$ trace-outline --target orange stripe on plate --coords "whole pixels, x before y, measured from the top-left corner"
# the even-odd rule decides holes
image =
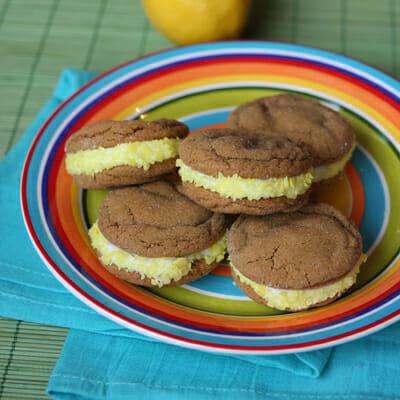
[[[231,271],[229,266],[225,265],[218,265],[212,272],[213,275],[221,276],[226,277],[231,277]]]
[[[226,128],[226,124],[224,123],[218,123],[214,124],[211,124],[204,128],[199,128],[194,130],[190,132],[188,136],[190,136],[204,129],[213,129],[222,128]]]
[[[102,119],[112,118],[128,109],[134,111],[135,107],[142,108],[149,103],[142,98],[149,96],[153,97],[166,89],[175,91],[179,88],[186,89],[196,85],[197,80],[206,79],[208,83],[224,81],[228,75],[233,75],[242,80],[251,80],[253,74],[266,79],[272,74],[283,83],[289,80],[298,79],[308,81],[308,86],[325,85],[328,93],[334,93],[339,96],[341,92],[352,98],[358,105],[363,104],[363,109],[368,107],[370,112],[376,115],[384,116],[394,124],[398,126],[397,111],[382,100],[364,89],[349,82],[344,85],[342,79],[323,72],[297,66],[280,65],[272,62],[265,64],[246,62],[246,73],[244,74],[237,63],[228,62],[221,65],[204,65],[171,72],[168,76],[155,77],[151,82],[147,81],[137,86],[127,93],[123,94],[116,100],[109,104],[101,110]],[[92,120],[97,120],[99,117],[93,116]],[[362,103],[357,99],[362,99]]]
[[[354,166],[350,162],[346,166],[345,170],[348,180],[349,178],[352,194],[353,200],[352,205],[353,203],[352,211],[350,217],[356,224],[358,226],[360,225],[364,214],[365,208],[365,194],[363,186],[362,181]]]

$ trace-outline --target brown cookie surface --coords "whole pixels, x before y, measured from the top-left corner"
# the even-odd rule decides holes
[[[215,243],[225,232],[228,222],[224,215],[215,213],[198,205],[179,192],[173,182],[159,181],[138,186],[114,190],[109,192],[101,205],[98,216],[98,225],[103,235],[113,244],[130,253],[147,257],[178,257],[188,255],[204,249]]]
[[[243,178],[267,179],[272,177],[276,178],[299,175],[308,171],[312,166],[312,157],[307,146],[296,143],[286,138],[278,137],[269,137],[258,135],[252,135],[241,130],[227,129],[215,129],[211,130],[204,130],[183,140],[179,149],[179,158],[187,165],[195,170],[211,176],[216,176],[220,173],[226,176],[232,176],[236,174]]]
[[[241,105],[229,115],[227,122],[228,127],[236,129],[243,129],[260,133],[267,136],[281,135],[300,143],[304,143],[312,147],[314,158],[314,166],[318,166],[328,164],[338,160],[350,151],[355,141],[354,133],[350,124],[338,113],[314,100],[302,96],[291,94],[283,94],[258,99]]]
[[[208,275],[219,263],[215,263],[207,264],[203,259],[194,261],[188,274],[187,274],[177,281],[173,280],[170,284],[164,286],[164,287],[182,285],[195,280],[199,279],[204,276]],[[103,266],[111,273],[119,278],[131,283],[138,285],[149,287],[155,286],[151,283],[151,279],[147,277],[142,277],[140,273],[136,272],[131,272],[125,269],[120,269],[116,265],[112,264]]]
[[[183,182],[180,191],[197,203],[208,209],[218,212],[222,212],[228,214],[239,214],[241,213],[251,215],[265,215],[280,212],[289,212],[297,210],[307,203],[310,191],[298,196],[294,199],[290,199],[283,196],[274,198],[255,200],[242,199],[236,200],[220,196],[219,194],[195,185],[189,182]]]
[[[127,166],[120,166],[105,170],[92,176],[83,174],[74,176],[75,182],[81,187],[88,189],[97,189],[112,188],[131,185],[135,185],[152,181],[159,178],[161,176],[170,173],[175,170],[176,158],[171,158],[151,165],[147,171],[142,168]]]
[[[230,230],[228,238],[228,250],[232,263],[244,276],[257,283],[270,287],[285,289],[304,289],[322,286],[333,282],[343,277],[352,270],[360,259],[362,252],[362,239],[356,227],[334,207],[321,203],[306,206],[300,210],[289,214],[282,213],[263,217],[241,216],[237,219]]]
[[[113,147],[122,143],[128,143],[140,141],[147,141],[168,138],[185,137],[188,132],[187,126],[179,121],[166,119],[161,119],[153,121],[146,121],[136,120],[130,121],[126,120],[122,121],[114,121],[110,120],[97,122],[83,127],[72,135],[66,142],[65,149],[66,153],[73,153],[84,150],[92,150],[100,147],[107,148]]]

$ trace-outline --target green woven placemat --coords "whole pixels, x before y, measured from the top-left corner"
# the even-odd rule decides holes
[[[24,322],[5,319],[0,319],[0,370],[2,371],[1,386],[1,399],[39,399],[46,398],[44,391],[50,374],[63,344],[67,331],[63,329],[42,325],[32,324]]]
[[[37,113],[40,107],[50,95],[61,70],[65,67],[82,68],[101,72],[129,59],[152,51],[171,46],[169,42],[150,27],[144,16],[139,0],[0,0],[0,156],[5,154],[18,138]],[[294,42],[325,48],[352,56],[379,67],[395,75],[400,76],[400,2],[396,0],[333,0],[329,1],[311,0],[254,0],[252,16],[245,37]],[[0,399],[35,399],[46,398],[44,392],[51,370],[57,358],[67,330],[0,318]]]

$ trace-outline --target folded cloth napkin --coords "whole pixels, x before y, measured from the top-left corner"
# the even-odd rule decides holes
[[[74,297],[52,276],[36,253],[25,230],[20,209],[19,192],[21,170],[29,146],[44,121],[59,104],[85,83],[95,76],[91,73],[74,70],[65,70],[61,76],[52,98],[43,108],[31,126],[16,145],[0,163],[0,235],[1,239],[0,244],[0,312],[1,316],[107,334],[136,339],[126,342],[133,353],[142,354],[140,364],[145,364],[149,375],[152,368],[154,340],[124,329],[93,311]],[[270,366],[296,374],[311,377],[318,377],[329,359],[330,349],[312,352],[271,357],[255,356],[231,356],[261,366]],[[176,359],[182,365],[192,366],[199,361],[201,357],[198,352],[189,351],[163,344],[163,348],[170,349]],[[225,358],[215,355],[208,355],[213,361],[216,368],[223,368]],[[98,343],[100,347],[97,352],[104,355],[100,341],[89,339],[91,344]],[[166,370],[163,373],[164,379],[168,377],[170,371]],[[161,372],[155,369],[153,378],[157,381],[156,375]],[[71,336],[68,343],[73,344],[75,336]],[[98,366],[93,362],[93,369]],[[149,357],[146,361],[143,354]]]
[[[67,400],[78,399],[193,399],[263,399],[330,400],[337,399],[364,400],[400,399],[400,364],[398,353],[400,342],[400,324],[396,325],[361,340],[337,347],[333,351],[329,362],[330,350],[274,357],[217,355],[185,349],[158,342],[149,343],[140,336],[120,328],[100,317],[75,300],[54,281],[31,250],[26,249],[27,254],[6,258],[17,260],[5,266],[12,271],[7,276],[9,285],[15,285],[14,289],[3,284],[4,276],[0,282],[0,292],[7,288],[7,294],[19,297],[20,305],[1,307],[1,311],[10,310],[7,315],[85,329],[71,331],[48,386],[48,393],[55,398]],[[26,136],[25,142],[29,141],[54,104],[79,86],[89,75],[67,70],[63,75],[52,102],[48,104]],[[7,214],[17,214],[10,204],[13,200],[11,192],[16,192],[16,176],[11,176],[25,150],[23,143],[10,156],[9,167],[0,167],[2,183],[4,174],[10,175],[7,181],[11,198],[1,203]],[[21,222],[6,220],[5,225],[10,238],[0,252],[2,260],[5,248],[16,248],[16,237],[19,241],[18,248],[28,248],[25,232],[21,229]],[[59,310],[65,311],[64,315],[60,315]],[[32,272],[34,276],[25,277]],[[87,332],[93,330],[100,333]]]
[[[217,400],[221,399],[240,400],[400,400],[400,363],[398,353],[400,342],[400,325],[396,324],[383,331],[360,340],[336,347],[324,372],[317,380],[295,375],[291,372],[255,364],[225,356],[217,356],[207,353],[182,349],[161,343],[141,346],[141,340],[91,333],[75,330],[70,333],[61,356],[50,380],[48,390],[49,395],[60,400],[84,399],[89,400],[105,399],[120,400],[134,399],[159,400]]]

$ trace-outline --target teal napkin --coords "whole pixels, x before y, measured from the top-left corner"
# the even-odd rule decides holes
[[[0,215],[0,314],[2,316],[30,321],[83,329],[90,326],[94,330],[104,331],[115,326],[88,308],[67,292],[46,268],[33,247],[24,226],[20,207],[19,190],[21,170],[28,149],[34,137],[46,119],[60,103],[95,75],[90,73],[68,70],[63,73],[55,90],[53,98],[47,102],[31,126],[20,140],[0,163],[0,207],[2,211]]]
[[[325,370],[317,380],[293,374],[292,371],[273,368],[273,361],[269,367],[226,356],[216,356],[208,353],[186,350],[160,343],[145,345],[139,340],[76,331],[72,331],[67,340],[61,357],[53,373],[48,388],[49,395],[60,400],[101,400],[105,399],[120,400],[144,399],[149,400],[306,400],[400,400],[400,364],[398,351],[400,344],[400,325],[397,324],[385,330],[357,341],[334,348],[329,362]]]
[[[21,170],[29,146],[37,132],[46,119],[61,102],[94,76],[92,73],[66,69],[61,76],[52,98],[43,108],[31,126],[18,143],[0,163],[0,245],[0,312],[1,316],[101,333],[97,335],[86,333],[72,333],[57,369],[63,370],[64,361],[74,366],[80,365],[68,356],[75,343],[85,350],[86,346],[96,354],[115,357],[113,363],[126,352],[122,348],[126,345],[133,354],[140,354],[140,361],[129,360],[128,369],[135,365],[139,365],[147,370],[147,377],[157,385],[158,379],[169,379],[171,372],[165,368],[162,372],[153,355],[161,348],[168,354],[174,355],[175,361],[191,370],[196,365],[199,370],[208,370],[211,378],[215,372],[207,367],[212,363],[217,370],[225,368],[226,360],[231,364],[237,363],[236,374],[240,377],[242,363],[274,368],[287,371],[292,374],[318,378],[329,358],[330,350],[271,357],[257,356],[221,356],[204,354],[154,342],[153,340],[122,328],[93,311],[74,297],[52,276],[36,253],[25,230],[19,204],[19,189]],[[93,378],[90,371],[95,371],[99,365],[91,355],[85,361],[93,363],[91,368],[87,364],[84,369],[71,369],[84,380],[87,378],[86,389]],[[70,388],[71,394],[82,390],[81,383],[76,380],[71,380]],[[121,353],[116,349],[115,353],[110,352],[110,343],[122,343]],[[57,380],[52,379],[51,391],[57,392]],[[196,378],[192,377],[191,385],[196,386]],[[108,337],[103,334],[114,335],[120,338]],[[92,398],[88,391],[85,398]],[[203,358],[207,361],[207,365],[202,363]],[[100,376],[95,379],[106,379]],[[97,350],[92,345],[99,346]]]

